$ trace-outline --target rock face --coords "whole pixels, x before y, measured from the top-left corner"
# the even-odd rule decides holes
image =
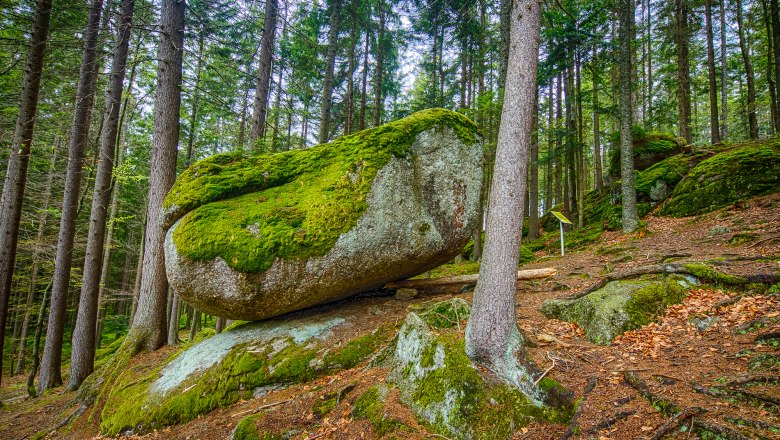
[[[543,303],[541,311],[547,317],[576,323],[584,328],[587,339],[596,344],[607,345],[617,336],[627,331],[652,322],[668,305],[682,302],[689,288],[697,281],[682,276],[671,275],[660,279],[621,281],[612,281],[602,288],[584,297],[573,300],[548,300]]]
[[[208,313],[234,319],[255,320],[334,301],[430,270],[460,254],[478,220],[477,206],[482,184],[482,145],[475,125],[462,115],[439,108],[419,112],[405,119],[312,148],[247,158],[235,155],[220,155],[197,163],[180,176],[166,200],[165,220],[169,228],[165,241],[166,268],[171,287],[189,303]]]

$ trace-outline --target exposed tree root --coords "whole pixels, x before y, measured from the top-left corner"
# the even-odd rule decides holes
[[[751,440],[751,437],[746,436],[736,430],[717,424],[706,422],[700,419],[694,420],[694,430],[700,433],[709,433],[716,434],[730,440]]]
[[[771,333],[766,333],[756,336],[755,341],[756,344],[769,342],[770,340],[775,339],[780,339],[780,332],[769,332]]]
[[[594,434],[601,430],[609,428],[618,422],[636,413],[636,410],[629,410],[625,411],[622,411],[600,422],[586,431],[586,433],[590,434]]]
[[[646,399],[658,410],[665,416],[669,417],[680,412],[681,410],[679,406],[672,401],[659,396],[651,392],[645,381],[639,377],[638,373],[631,371],[625,371],[623,375],[625,381],[636,390],[640,395]]]
[[[725,389],[718,387],[705,387],[692,381],[691,386],[693,390],[702,394],[726,400],[732,399],[745,402],[758,407],[763,407],[776,413],[780,407],[780,399],[771,396],[767,396],[743,390],[735,389]]]
[[[749,375],[736,378],[726,383],[726,386],[732,387],[735,386],[757,384],[765,385],[770,384],[780,384],[780,376],[772,375]]]
[[[774,425],[761,421],[757,420],[753,420],[741,418],[728,418],[727,416],[724,420],[735,425],[740,426],[746,426],[754,429],[763,430],[769,431],[775,434],[780,434],[780,426]]]
[[[589,377],[587,385],[584,391],[578,407],[576,411],[571,420],[570,424],[568,428],[561,438],[561,440],[566,440],[570,438],[575,432],[578,428],[579,424],[579,418],[581,414],[588,395],[597,385],[597,377]]]
[[[702,273],[695,269],[703,263],[668,263],[664,264],[648,265],[629,269],[624,271],[609,274],[595,284],[574,295],[565,298],[570,300],[581,298],[605,286],[608,282],[638,277],[642,275],[657,274],[683,274],[702,277]],[[732,277],[710,269],[713,272],[709,275],[719,279],[713,280],[726,284],[730,284],[741,285],[751,283],[772,284],[780,281],[780,275],[770,274],[758,274],[745,277]]]
[[[673,416],[656,430],[650,440],[660,440],[667,434],[676,429],[688,419],[702,414],[706,412],[703,408],[697,407],[688,407]]]

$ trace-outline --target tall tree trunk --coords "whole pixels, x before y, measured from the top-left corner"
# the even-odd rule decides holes
[[[593,138],[594,144],[593,157],[595,173],[595,180],[596,190],[599,191],[604,187],[601,159],[600,126],[599,88],[600,83],[598,57],[597,47],[594,42],[593,51],[593,68],[592,72],[593,94]],[[648,114],[651,113],[650,109],[651,105],[648,103]],[[648,120],[652,120],[651,116]]]
[[[35,397],[37,394],[34,384],[34,380],[38,370],[39,364],[39,359],[40,341],[43,330],[45,315],[49,289],[51,288],[51,281],[44,290],[40,306],[36,324],[36,328],[33,345],[33,350],[31,355],[32,363],[29,375],[27,381],[27,389],[29,397]]]
[[[538,88],[534,97],[532,117],[531,139],[528,159],[529,165],[529,181],[528,186],[529,202],[529,220],[528,239],[531,240],[538,238],[539,220],[539,199],[538,166],[539,138],[538,133],[539,125],[537,105],[538,101]]]
[[[35,246],[33,251],[29,290],[26,300],[25,312],[22,325],[15,373],[20,374],[24,369],[26,354],[27,340],[34,302],[37,291],[39,265],[41,258],[41,249],[47,221],[53,181],[57,167],[55,167],[60,146],[58,139],[52,149],[52,153],[44,191],[44,198],[39,215]]]
[[[742,0],[736,0],[736,4],[737,20],[739,43],[745,69],[748,95],[747,100],[747,114],[749,129],[749,135],[751,139],[758,139],[758,126],[756,112],[756,100],[754,72],[750,55],[745,36],[743,20]]]
[[[555,188],[555,204],[562,204],[565,199],[563,196],[563,151],[563,125],[562,84],[562,80],[563,72],[556,77],[556,122],[555,126],[556,138]]]
[[[692,144],[691,124],[692,122],[691,113],[689,51],[688,5],[686,0],[674,0],[675,6],[675,17],[674,36],[676,48],[677,58],[678,100],[679,122],[679,132],[681,137],[684,138],[687,144]]]
[[[726,0],[720,0],[720,45],[721,67],[721,107],[720,111],[721,121],[721,140],[725,142],[728,138],[728,102],[727,87],[728,79],[727,58],[726,47],[727,49],[726,32],[726,11],[725,6]]]
[[[199,33],[197,58],[195,76],[195,84],[193,88],[194,96],[189,120],[188,141],[187,145],[185,166],[188,167],[192,165],[194,152],[194,144],[196,136],[200,96],[200,92],[204,51],[204,35],[205,31],[201,28]]]
[[[62,381],[60,370],[65,317],[70,278],[73,246],[82,179],[84,155],[88,140],[90,117],[93,105],[98,69],[97,53],[98,35],[103,4],[103,0],[92,0],[84,38],[82,60],[76,98],[76,103],[68,149],[69,155],[61,213],[60,228],[58,240],[48,322],[39,382],[39,392],[60,385]]]
[[[385,21],[384,0],[378,0],[379,29],[378,33],[376,53],[376,68],[374,90],[374,126],[378,126],[381,124],[382,104],[382,96],[383,74],[385,26]]]
[[[346,105],[346,112],[344,134],[348,135],[352,133],[353,129],[354,89],[354,75],[356,60],[356,49],[358,41],[357,22],[357,13],[358,7],[357,0],[353,0],[351,6],[351,17],[350,46],[348,57],[349,66],[347,74]]]
[[[712,144],[717,144],[721,142],[720,137],[720,132],[718,110],[717,83],[716,80],[714,42],[712,20],[712,0],[705,0],[705,8],[706,34],[708,75],[710,102],[710,117],[711,139]]]
[[[587,175],[585,167],[585,153],[584,130],[581,78],[581,60],[579,46],[576,50],[575,61],[576,110],[577,127],[576,150],[576,192],[577,214],[577,227],[581,229],[584,225],[584,197],[586,189]]]
[[[326,68],[324,80],[321,111],[320,118],[319,143],[324,143],[328,142],[330,130],[330,116],[332,104],[332,100],[334,76],[335,63],[338,46],[338,37],[340,24],[341,0],[333,0],[330,21],[330,27],[328,35],[328,47],[326,61]]]
[[[554,100],[554,91],[553,89],[554,83],[551,78],[548,87],[548,122],[547,127],[548,137],[546,169],[546,179],[544,211],[550,211],[553,205],[553,182],[554,178],[553,173],[553,152],[555,137]]]
[[[772,28],[774,68],[775,94],[778,100],[780,100],[780,5],[778,4],[778,0],[770,0],[770,8]],[[780,132],[780,115],[778,115],[778,120],[775,126],[777,132]],[[778,103],[778,109],[780,112],[780,103]]]
[[[131,27],[135,0],[123,0],[119,26],[117,31],[115,48],[105,106],[104,125],[100,146],[99,159],[96,172],[85,261],[83,271],[82,286],[77,319],[73,333],[70,375],[68,389],[73,390],[77,389],[86,377],[93,372],[96,343],[96,315],[99,301],[100,285],[107,282],[107,273],[103,273],[104,260],[104,243],[106,236],[106,227],[107,207],[111,198],[112,210],[115,210],[115,200],[112,196],[112,184],[115,153],[119,131],[119,116],[126,68]],[[105,243],[111,245],[110,238]]]
[[[530,144],[536,86],[541,4],[535,0],[514,1],[511,22],[511,40],[502,114],[499,132],[492,188],[490,193],[486,244],[478,282],[474,293],[473,308],[466,330],[466,352],[472,360],[489,368],[504,380],[517,387],[533,401],[538,401],[539,393],[529,367],[518,360],[525,359],[522,337],[517,326],[515,305],[516,279],[526,185],[527,157]]]
[[[181,0],[163,0],[161,15],[161,35],[158,50],[158,70],[156,91],[152,157],[148,199],[146,228],[141,286],[137,309],[130,333],[126,340],[134,351],[142,349],[154,350],[165,344],[167,335],[166,320],[167,277],[165,273],[163,247],[165,233],[161,212],[164,198],[175,181],[177,147],[179,136],[179,118],[181,101],[182,64],[185,6],[185,2]]]
[[[500,0],[499,11],[500,15],[499,28],[500,35],[499,58],[499,72],[498,83],[499,93],[502,93],[505,87],[505,83],[507,72],[507,62],[509,54],[511,15],[513,3],[513,0]]]
[[[2,199],[0,207],[0,353],[3,353],[6,325],[16,258],[20,222],[36,115],[44,55],[47,43],[52,5],[52,0],[37,0],[34,14],[30,44],[24,74],[20,98],[19,110],[13,136],[2,193]],[[2,368],[0,368],[0,382],[2,378]]]
[[[767,79],[770,97],[770,111],[772,119],[772,134],[780,133],[780,110],[778,107],[778,99],[777,88],[774,76],[774,52],[773,31],[771,21],[769,7],[766,0],[762,0],[762,10],[767,36]]]
[[[263,138],[265,132],[266,118],[271,76],[271,70],[274,42],[276,24],[278,13],[278,0],[266,0],[264,23],[261,40],[260,58],[255,98],[254,101],[254,111],[250,133],[249,142],[253,148],[258,140]]]
[[[648,105],[648,126],[652,131],[653,125],[654,110],[653,105],[653,76],[652,59],[653,55],[652,44],[652,28],[651,11],[652,7],[650,2],[648,1],[646,9],[647,15],[646,27],[647,37],[647,71]]]
[[[361,89],[361,101],[360,105],[359,130],[365,130],[365,123],[367,100],[367,88],[368,68],[369,38],[370,34],[369,30],[366,30],[365,35],[364,53],[362,70]]]
[[[175,345],[178,343],[179,321],[179,315],[180,297],[174,293],[172,301],[170,316],[168,320],[167,345]]]
[[[631,28],[633,20],[633,12],[630,7],[630,0],[619,0],[620,4],[619,17],[620,22],[619,47],[620,52],[619,61],[620,119],[621,176],[622,212],[622,225],[624,234],[635,231],[638,226],[638,217],[636,205],[636,196],[634,182],[634,166],[632,130],[631,91],[632,87],[631,80],[631,42],[629,29]],[[684,0],[674,0],[679,2]]]

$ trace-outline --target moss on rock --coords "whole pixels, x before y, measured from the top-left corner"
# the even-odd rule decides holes
[[[725,207],[744,199],[780,191],[780,175],[777,171],[780,167],[780,140],[774,140],[742,145],[728,151],[722,152],[698,164],[675,188],[670,198],[660,210],[660,214],[680,217],[701,214]]]
[[[245,342],[234,345],[222,360],[198,374],[191,374],[171,387],[161,389],[158,382],[165,364],[144,375],[129,371],[121,374],[108,396],[101,416],[100,429],[106,436],[126,432],[146,432],[166,426],[191,420],[201,414],[251,397],[254,389],[268,385],[306,382],[329,373],[354,366],[377,350],[390,336],[390,327],[384,327],[376,331],[359,337],[338,348],[329,349],[323,340],[310,338],[297,343],[293,337],[277,337],[259,344]]]
[[[384,436],[393,431],[402,429],[406,426],[403,423],[388,416],[384,409],[388,393],[388,389],[386,385],[380,384],[371,387],[362,394],[355,400],[351,413],[354,418],[359,419],[367,419],[372,425],[380,437]]]
[[[640,170],[646,169],[664,159],[679,154],[682,150],[682,144],[675,136],[669,133],[647,132],[639,126],[634,126],[632,129],[634,152],[634,159],[635,169]],[[609,175],[615,177],[620,177],[620,148],[611,148],[609,155]],[[611,140],[616,142],[620,139],[615,135]]]
[[[450,127],[464,143],[473,144],[479,135],[475,124],[463,115],[443,109],[431,109],[416,113],[410,117],[351,135],[308,149],[246,157],[239,153],[222,154],[198,162],[182,173],[165,200],[166,226],[182,219],[172,236],[178,252],[195,261],[208,260],[220,257],[233,269],[248,273],[263,272],[277,258],[287,259],[323,255],[334,245],[339,236],[352,228],[366,209],[366,196],[378,171],[394,157],[407,157],[418,134],[433,127]]]
[[[680,303],[686,295],[690,282],[682,276],[673,275],[659,279],[654,279],[610,282],[603,288],[581,298],[570,300],[548,300],[543,303],[541,311],[547,317],[576,323],[584,328],[587,339],[596,344],[607,345],[617,336],[629,330],[638,328],[655,320],[668,305]]]
[[[473,365],[465,353],[464,342],[457,334],[444,332],[434,335],[429,325],[419,314],[412,312],[408,316],[397,337],[391,361],[392,368],[388,380],[399,388],[401,401],[410,407],[420,421],[435,432],[456,439],[490,438],[509,438],[514,431],[533,421],[547,420],[557,422],[566,422],[571,416],[573,408],[569,405],[558,408],[536,405],[528,400],[520,390],[501,383],[487,382]],[[551,379],[545,382],[547,392],[552,393],[559,390],[559,386]],[[438,309],[439,305],[435,304],[428,309]]]

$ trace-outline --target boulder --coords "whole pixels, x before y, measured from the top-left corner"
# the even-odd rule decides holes
[[[677,155],[683,151],[683,145],[677,137],[667,133],[646,132],[641,127],[635,126],[632,130],[633,139],[634,161],[634,168],[640,172],[665,159]],[[609,156],[609,176],[615,179],[620,179],[620,155],[619,138],[616,137],[612,139],[613,143],[613,147],[610,151]]]
[[[381,286],[390,281],[412,277],[436,267],[459,255],[477,224],[482,175],[482,141],[475,124],[462,115],[443,109],[430,109],[407,118],[308,149],[246,157],[239,154],[219,155],[194,164],[180,176],[165,201],[165,223],[168,228],[165,243],[166,269],[171,286],[186,302],[208,313],[233,319],[258,320],[352,296]]]
[[[541,308],[542,313],[547,317],[576,323],[584,328],[587,339],[595,344],[609,345],[615,337],[629,330],[635,329],[654,321],[668,305],[682,302],[689,288],[697,281],[691,277],[676,275],[640,280],[625,280],[609,282],[604,287],[581,298],[570,300],[555,299],[545,301]]]
[[[101,416],[100,426],[103,433],[110,436],[120,433],[142,433],[194,419],[200,415],[232,404],[240,400],[253,398],[294,383],[303,383],[356,366],[384,346],[394,333],[394,328],[386,325],[372,331],[373,324],[364,321],[362,313],[341,314],[339,309],[314,313],[302,313],[295,316],[238,325],[195,344],[179,353],[148,373],[130,369],[120,375],[108,394]]]

